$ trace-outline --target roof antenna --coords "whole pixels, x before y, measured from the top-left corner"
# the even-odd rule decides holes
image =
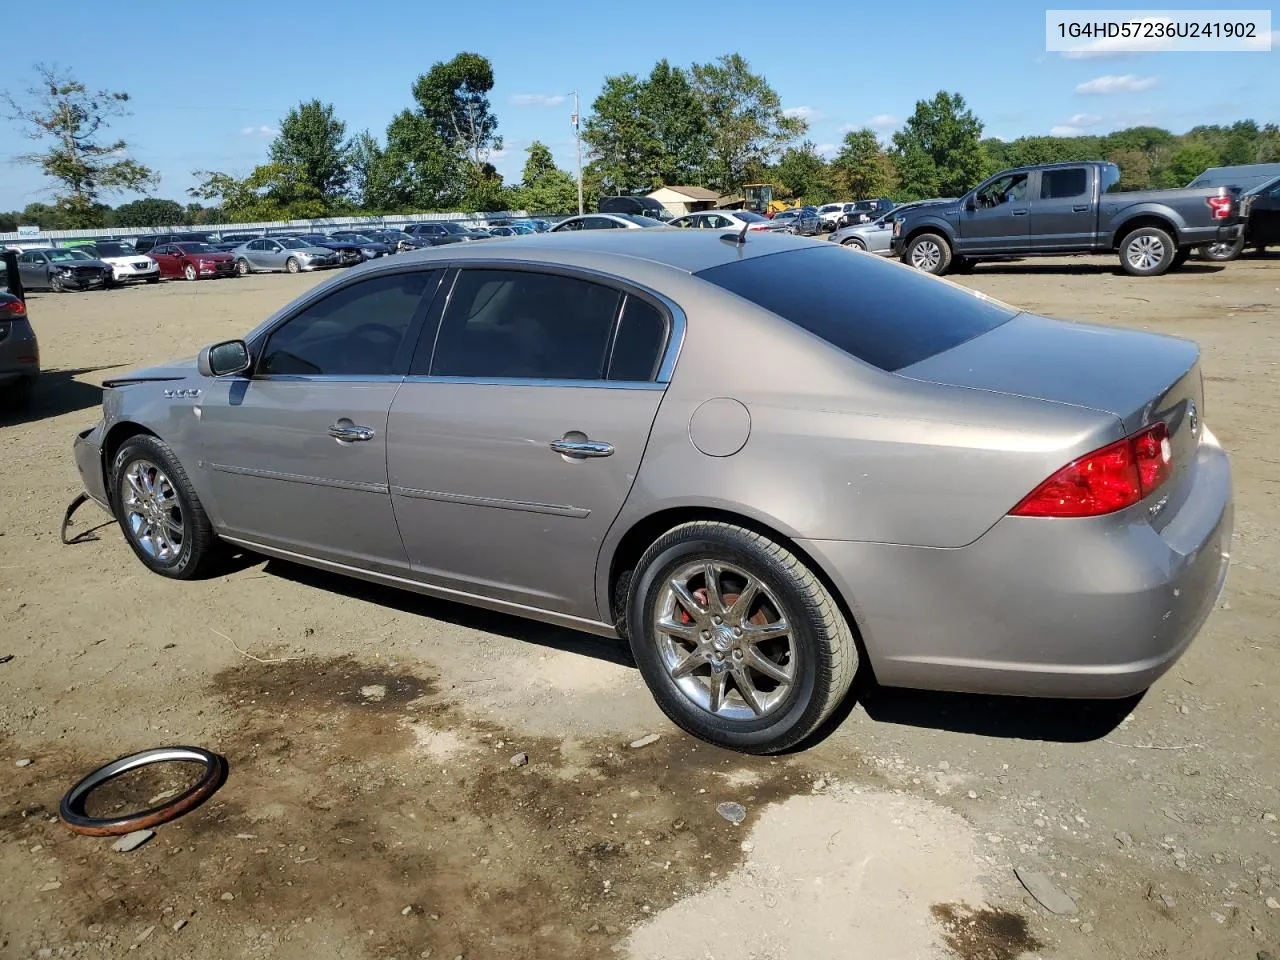
[[[741,245],[745,244],[746,235],[749,228],[749,223],[744,223],[741,231],[736,236],[733,234],[725,234],[721,236],[722,240],[733,243],[736,245]]]

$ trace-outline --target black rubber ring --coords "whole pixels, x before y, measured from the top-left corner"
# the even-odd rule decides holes
[[[173,820],[195,808],[220,787],[226,775],[226,762],[222,757],[203,748],[187,746],[175,746],[149,749],[119,758],[98,768],[82,779],[65,794],[60,803],[59,816],[63,823],[74,832],[92,836],[113,836],[148,828]],[[120,817],[100,818],[89,817],[84,811],[84,804],[89,792],[127,772],[152,764],[175,761],[204,763],[206,771],[195,784],[168,803]]]

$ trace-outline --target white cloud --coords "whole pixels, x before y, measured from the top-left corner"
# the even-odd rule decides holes
[[[1273,31],[1269,34],[1264,34],[1254,38],[1250,38],[1246,39],[1245,44],[1246,49],[1253,50],[1275,50],[1280,49],[1280,31]]]
[[[528,94],[518,94],[510,97],[510,102],[516,106],[549,107],[559,106],[567,100],[566,95]]]
[[[1084,131],[1080,127],[1069,125],[1056,125],[1050,128],[1050,135],[1060,137],[1072,137],[1081,135]]]
[[[1123,92],[1140,92],[1151,88],[1156,85],[1156,79],[1152,77],[1140,77],[1134,74],[1104,75],[1077,85],[1075,89],[1076,93],[1105,95]]]
[[[1067,123],[1071,125],[1085,127],[1092,126],[1098,123],[1102,120],[1102,116],[1084,113],[1078,113],[1069,118]]]
[[[869,125],[875,128],[888,128],[896,126],[900,123],[898,118],[889,114],[877,114],[870,119]]]
[[[246,126],[240,130],[241,135],[246,136],[273,137],[279,134],[279,129],[266,124],[257,126]]]
[[[815,149],[818,154],[824,158],[829,159],[837,154],[840,149],[840,145],[832,143],[822,143],[816,145]]]
[[[816,120],[820,116],[817,110],[807,105],[804,105],[795,107],[784,109],[783,114],[785,117],[802,119],[808,121]]]

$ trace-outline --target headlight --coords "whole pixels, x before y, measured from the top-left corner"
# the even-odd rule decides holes
[[[376,249],[369,247],[371,248],[361,248],[361,252],[366,256],[371,257],[375,257],[378,252]]]
[[[71,276],[73,272],[72,268],[68,267],[60,267],[58,270],[59,273],[64,275]]]

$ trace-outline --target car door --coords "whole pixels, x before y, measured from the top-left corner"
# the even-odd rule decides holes
[[[19,274],[23,287],[29,289],[43,289],[49,287],[48,264],[43,254],[32,251],[26,251],[19,256],[18,261]]]
[[[982,185],[961,204],[956,242],[957,252],[980,252],[984,251],[1021,252],[1029,248],[1029,209],[1028,198],[1029,176],[1028,172],[1016,172],[997,176]]]
[[[1096,221],[1096,205],[1094,201],[1094,180],[1096,176],[1094,168],[1085,166],[1039,170],[1039,183],[1030,202],[1029,248],[1033,250],[1076,249],[1089,246],[1093,243]]]
[[[393,513],[387,483],[387,415],[407,368],[421,321],[444,270],[419,268],[354,280],[309,301],[253,345],[254,365],[249,375],[210,380],[202,397],[199,443],[214,515],[221,533],[232,538],[357,567],[404,571],[407,561]]]
[[[271,239],[264,239],[260,255],[264,270],[281,271],[285,270],[286,250],[278,241]]]
[[[421,346],[408,379],[393,403],[389,425],[388,464],[393,504],[415,576],[440,587],[583,618],[598,619],[593,579],[601,541],[629,494],[665,387],[677,319],[668,307],[646,293],[579,274],[526,267],[475,266],[458,271],[433,343]]]
[[[1280,180],[1267,189],[1263,190],[1253,200],[1249,215],[1249,243],[1256,245],[1280,245]]]
[[[178,264],[175,247],[170,244],[161,244],[152,248],[147,255],[158,263],[162,276],[175,277],[179,275]]]

